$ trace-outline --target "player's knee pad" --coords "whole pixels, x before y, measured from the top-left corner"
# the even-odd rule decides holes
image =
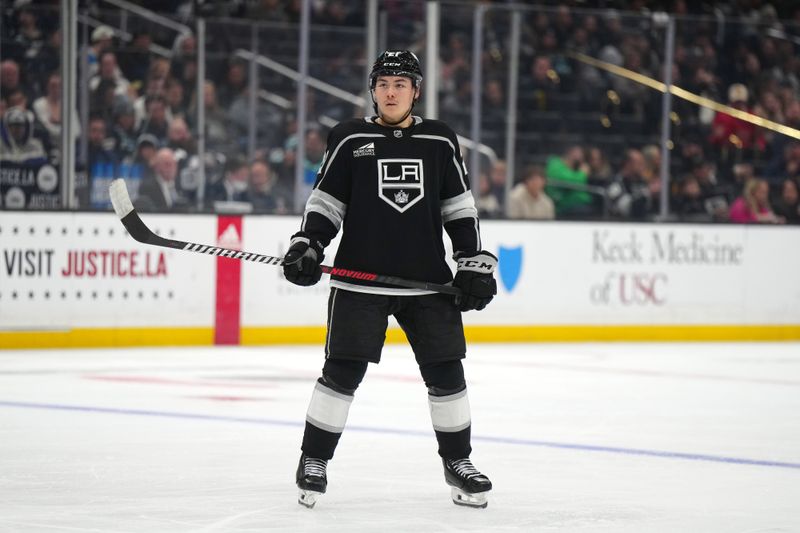
[[[420,366],[420,371],[426,386],[432,396],[447,396],[461,391],[466,388],[463,366],[461,360],[456,359],[448,361],[425,364]]]
[[[336,359],[327,359],[323,367],[321,382],[335,391],[343,394],[352,395],[358,387],[367,371],[368,363],[364,361]]]

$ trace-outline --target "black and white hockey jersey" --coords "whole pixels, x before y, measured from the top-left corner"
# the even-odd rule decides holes
[[[415,116],[412,125],[406,128],[383,127],[372,118],[347,120],[337,125],[329,134],[326,152],[313,189],[306,204],[301,229],[327,247],[341,228],[343,232],[333,267],[369,272],[443,284],[452,281],[452,273],[446,262],[442,228],[447,231],[455,252],[473,252],[481,249],[479,223],[467,173],[454,132],[441,121],[422,119]],[[402,295],[427,294],[424,290],[392,287],[368,281],[339,278],[333,275],[330,286],[361,292]]]

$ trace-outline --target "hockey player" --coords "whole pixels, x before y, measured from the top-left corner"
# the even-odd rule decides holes
[[[469,461],[471,422],[462,362],[466,350],[461,311],[482,310],[497,292],[493,275],[498,259],[482,249],[477,214],[455,133],[444,123],[411,115],[420,91],[422,72],[416,56],[408,51],[385,51],[374,64],[368,81],[376,116],[342,122],[330,132],[324,158],[305,208],[300,231],[293,235],[285,258],[284,275],[291,282],[305,287],[320,280],[323,251],[340,229],[344,232],[334,261],[335,267],[379,273],[443,284],[451,281],[463,292],[459,298],[417,289],[396,288],[368,281],[331,278],[324,366],[311,397],[296,477],[300,503],[311,508],[327,486],[326,467],[343,432],[350,404],[370,362],[379,363],[389,315],[394,315],[409,340],[427,388],[431,417],[446,478],[456,504],[486,508],[491,482]],[[454,280],[445,259],[443,227],[452,242],[457,269]]]

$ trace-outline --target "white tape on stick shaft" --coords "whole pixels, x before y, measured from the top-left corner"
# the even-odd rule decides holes
[[[124,179],[120,178],[113,180],[109,188],[109,192],[111,201],[117,216],[121,219],[128,214],[133,211],[134,208],[130,199]]]

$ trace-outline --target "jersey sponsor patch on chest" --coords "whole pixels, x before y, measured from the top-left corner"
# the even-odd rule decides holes
[[[378,196],[398,211],[402,213],[421,200],[424,196],[424,184],[423,163],[421,159],[378,159]]]
[[[366,156],[375,156],[375,146],[374,142],[370,142],[358,148],[353,151],[353,156],[354,158]]]

